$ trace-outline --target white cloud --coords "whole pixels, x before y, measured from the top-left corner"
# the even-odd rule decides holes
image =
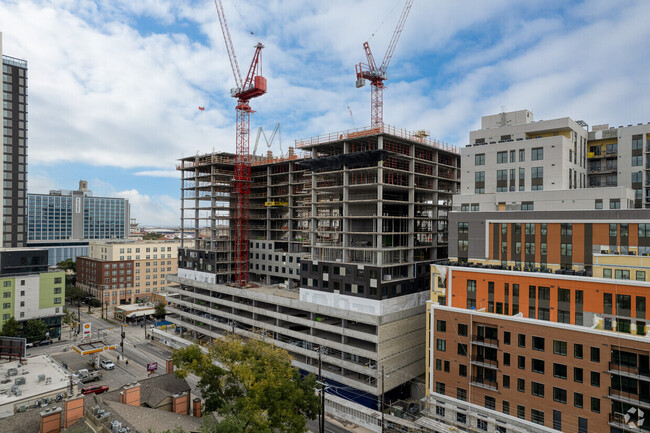
[[[172,227],[178,227],[180,222],[179,200],[166,195],[152,196],[140,193],[137,189],[118,191],[111,195],[128,199],[131,207],[131,218],[135,218],[141,224],[153,224]]]
[[[49,165],[64,161],[135,168],[139,176],[170,176],[178,157],[211,151],[234,151],[234,100],[228,95],[233,80],[213,2],[181,0],[24,0],[0,2],[0,27],[4,33],[4,52],[29,60],[30,162]],[[509,109],[531,108],[538,119],[569,116],[592,123],[628,124],[648,121],[650,77],[650,25],[650,2],[639,0],[620,3],[598,0],[583,4],[536,0],[518,4],[505,0],[485,2],[461,0],[453,2],[415,2],[389,70],[390,77],[385,94],[385,122],[401,128],[430,130],[431,135],[463,146],[471,129],[478,127],[482,115],[497,113],[502,105]],[[354,127],[347,108],[353,109],[355,127],[369,125],[370,88],[355,89],[354,64],[364,60],[362,43],[368,40],[378,61],[382,59],[403,4],[397,0],[308,2],[296,0],[223,1],[242,72],[246,72],[257,36],[264,42],[263,65],[270,92],[253,102],[252,135],[260,124],[268,131],[281,121],[285,153],[292,140]],[[207,106],[201,114],[197,106]]]
[[[174,170],[151,170],[147,171],[142,171],[136,172],[133,174],[137,176],[158,177],[162,177],[169,178],[180,179],[180,175],[178,171]]]

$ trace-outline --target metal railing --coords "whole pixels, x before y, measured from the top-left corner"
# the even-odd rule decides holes
[[[356,138],[383,133],[388,134],[413,141],[428,145],[439,149],[458,154],[460,153],[457,147],[437,140],[417,137],[414,132],[403,129],[399,129],[389,125],[383,124],[382,126],[373,128],[367,127],[335,132],[330,133],[303,139],[298,139],[294,141],[297,148],[302,148],[315,145],[342,140]]]

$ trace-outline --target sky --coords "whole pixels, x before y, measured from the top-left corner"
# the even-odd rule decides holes
[[[79,179],[87,180],[95,195],[128,197],[132,214],[141,225],[178,226],[180,214],[180,177],[175,168],[179,158],[201,153],[235,150],[235,100],[229,96],[234,80],[213,0],[0,0],[0,30],[3,34],[3,54],[29,61],[28,192],[44,193],[52,189],[77,189]],[[428,131],[431,137],[461,147],[468,143],[469,131],[480,128],[480,116],[524,109],[532,110],[537,121],[567,116],[593,125],[607,123],[613,126],[650,122],[650,2],[646,0],[607,1],[529,0],[520,3],[507,0],[415,0],[390,64],[384,94],[384,122],[394,127]],[[367,127],[370,123],[370,87],[355,88],[355,65],[364,60],[363,42],[368,41],[378,63],[382,60],[404,5],[404,0],[222,0],[240,69],[247,72],[257,41],[263,42],[262,71],[268,82],[268,93],[252,101],[251,153],[260,125],[268,137],[278,122],[281,131],[269,145],[274,154],[285,153],[295,140],[353,128]],[[257,155],[270,150],[263,136],[258,143]]]

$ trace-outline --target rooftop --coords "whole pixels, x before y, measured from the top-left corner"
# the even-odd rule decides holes
[[[7,408],[13,414],[15,404],[19,402],[28,400],[36,396],[59,391],[64,392],[70,384],[69,376],[65,370],[48,355],[40,355],[26,358],[22,364],[17,361],[5,362],[0,364],[0,377],[4,377],[0,384],[0,412],[7,412]],[[15,395],[12,391],[12,387],[16,384],[16,380],[21,380],[23,377],[25,381],[23,385],[17,385],[22,395]],[[8,376],[8,369],[17,369],[17,375],[13,376]]]
[[[22,68],[27,68],[27,61],[9,56],[5,55],[2,55],[2,63],[5,64]]]
[[[307,149],[320,144],[375,135],[384,134],[390,135],[416,142],[438,149],[458,154],[459,151],[457,147],[435,139],[430,139],[424,131],[409,131],[405,129],[399,129],[384,123],[382,126],[374,128],[367,127],[335,132],[330,133],[304,139],[297,139],[295,142],[297,149]]]

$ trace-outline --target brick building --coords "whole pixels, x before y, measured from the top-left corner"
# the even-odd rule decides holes
[[[472,427],[478,430],[505,432],[534,432],[554,430],[583,433],[638,431],[648,430],[643,421],[650,397],[650,343],[643,337],[591,328],[524,318],[519,316],[506,316],[428,303],[429,334],[427,352],[427,398],[431,416],[462,428]]]

